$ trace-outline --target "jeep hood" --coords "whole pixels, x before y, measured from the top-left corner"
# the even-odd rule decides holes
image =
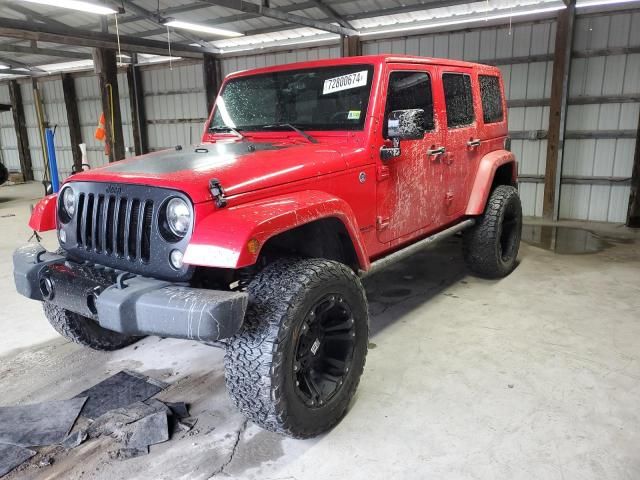
[[[346,169],[344,157],[330,145],[254,142],[220,142],[160,151],[113,163],[71,176],[68,181],[91,181],[140,184],[181,190],[189,195],[194,203],[211,200],[209,189],[209,179],[218,179],[227,197],[269,187],[301,180]]]

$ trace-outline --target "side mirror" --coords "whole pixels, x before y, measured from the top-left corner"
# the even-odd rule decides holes
[[[420,109],[407,109],[405,110],[395,110],[389,113],[387,121],[387,137],[393,141],[393,147],[382,147],[381,152],[381,159],[386,160],[400,155],[400,140],[414,140],[424,138],[426,130],[424,114],[424,110]]]

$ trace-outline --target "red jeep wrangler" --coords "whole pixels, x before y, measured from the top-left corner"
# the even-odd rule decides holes
[[[449,60],[389,55],[377,55],[300,63],[235,73],[226,78],[199,145],[169,149],[77,174],[68,179],[58,195],[47,196],[36,207],[29,224],[36,231],[57,229],[61,250],[55,253],[30,243],[14,253],[14,276],[19,293],[44,303],[44,312],[55,329],[69,339],[92,348],[108,350],[124,347],[145,335],[191,339],[225,346],[226,384],[237,407],[253,421],[267,429],[298,437],[314,436],[334,426],[345,413],[363,371],[368,342],[368,306],[361,278],[451,234],[463,232],[464,256],[472,272],[496,279],[514,270],[521,234],[521,207],[516,187],[516,164],[507,133],[507,114],[500,71],[494,67]]]

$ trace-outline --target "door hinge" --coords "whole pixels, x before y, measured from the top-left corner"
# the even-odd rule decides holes
[[[378,216],[377,219],[376,225],[378,230],[382,230],[388,227],[389,225],[389,217],[384,217]]]
[[[390,174],[390,171],[388,166],[383,165],[377,167],[377,180],[380,181],[389,178]]]

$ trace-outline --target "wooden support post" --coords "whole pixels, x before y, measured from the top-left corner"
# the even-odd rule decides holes
[[[95,70],[98,75],[103,109],[105,117],[106,143],[109,147],[109,161],[112,162],[125,158],[125,152],[122,125],[117,76],[117,67],[115,50],[102,48],[95,48],[93,52]]]
[[[76,172],[82,171],[82,154],[79,145],[83,142],[80,122],[78,108],[74,79],[71,74],[66,73],[62,75],[62,86],[68,124],[74,168]]]
[[[575,14],[575,0],[570,0],[569,5],[558,14],[552,78],[549,123],[543,204],[543,218],[550,220],[557,220],[559,212],[560,192],[560,186],[562,170],[562,157],[564,149],[564,139],[568,93]]]
[[[358,56],[362,55],[362,45],[359,36],[356,35],[352,36],[341,36],[341,53],[342,57]]]
[[[22,174],[25,181],[34,180],[31,155],[30,152],[23,102],[19,83],[15,80],[9,81],[9,91],[17,140],[18,151]]]
[[[207,106],[207,114],[209,115],[211,112],[220,87],[222,82],[221,69],[219,60],[216,56],[209,54],[203,54],[203,69],[204,83]]]
[[[634,160],[632,172],[631,186],[626,226],[634,228],[640,228],[640,117],[638,123],[638,130],[636,140]]]
[[[136,155],[141,155],[148,152],[148,140],[146,118],[146,113],[144,99],[142,77],[140,70],[137,64],[137,54],[131,53],[131,63],[127,69],[127,77],[131,112],[134,147]]]

